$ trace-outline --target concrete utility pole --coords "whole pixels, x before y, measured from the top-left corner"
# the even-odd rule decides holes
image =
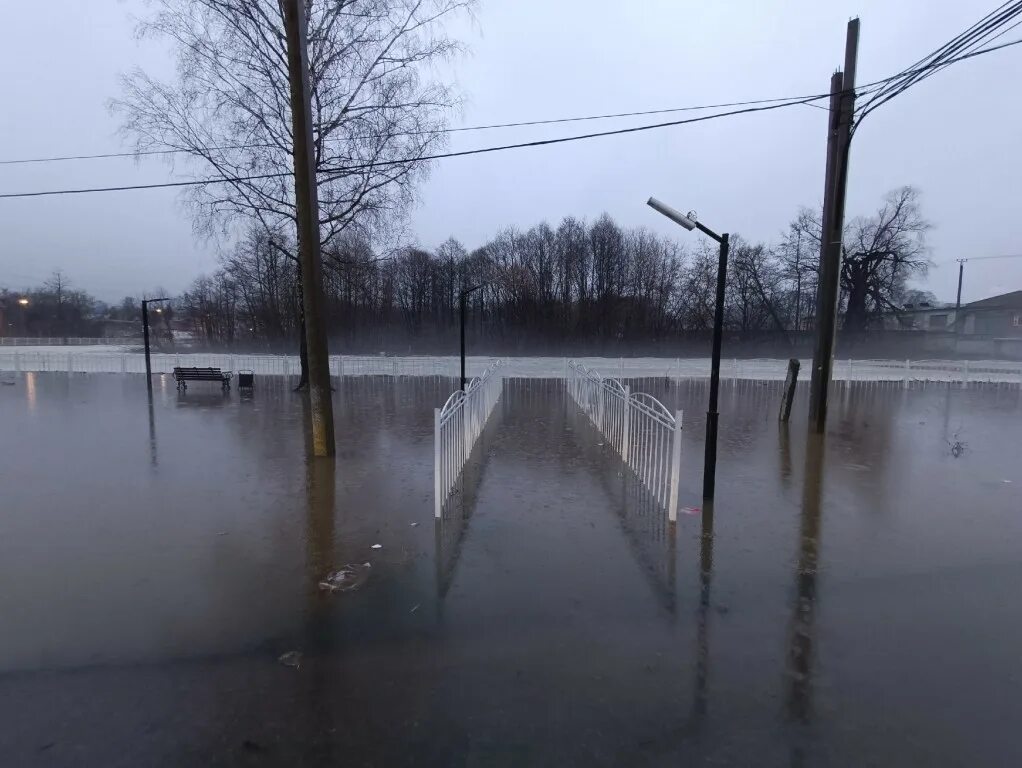
[[[847,26],[844,72],[836,72],[831,78],[831,96],[825,179],[824,205],[822,217],[820,265],[816,320],[816,334],[810,390],[810,427],[814,432],[823,433],[826,427],[827,403],[832,370],[837,321],[844,217],[850,140],[855,98],[854,91],[859,31],[859,19],[851,19]]]
[[[323,298],[317,187],[311,112],[311,94],[307,42],[307,23],[304,0],[283,0],[291,101],[295,192],[308,365],[313,452],[315,456],[331,456],[335,454],[334,428],[327,341],[322,316]]]

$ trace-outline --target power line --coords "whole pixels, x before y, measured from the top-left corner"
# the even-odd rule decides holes
[[[340,169],[327,168],[319,172],[337,174],[332,178],[337,178],[350,172],[403,164],[502,151],[570,142],[602,137],[645,131],[710,120],[734,115],[773,110],[803,104],[803,100],[760,107],[754,107],[681,120],[580,135],[474,149],[419,157],[412,160],[395,160],[350,166]],[[233,183],[289,176],[290,172],[276,173],[197,180],[107,187],[0,194],[0,199],[78,194],[178,187],[197,186],[212,184]]]
[[[1005,2],[940,47],[915,63],[898,75],[891,79],[891,83],[880,88],[859,108],[859,123],[868,114],[902,93],[915,84],[929,77],[953,63],[1014,44],[1018,41],[991,47],[991,42],[1017,26],[1021,21],[1001,29],[1022,12],[1022,2]],[[977,46],[986,43],[987,47],[977,51]]]
[[[433,135],[523,127],[530,127],[588,121],[636,117],[776,103],[805,99],[825,99],[829,94],[801,96],[782,97],[691,106],[557,118],[467,126],[432,130],[396,132],[394,136],[410,136]],[[163,150],[145,150],[137,152],[119,152],[10,159],[0,160],[0,165],[34,164],[39,163],[168,155],[193,153],[187,149],[167,149]],[[278,145],[266,144],[238,144],[208,147],[209,151],[272,148]],[[355,136],[347,140],[358,140],[373,137],[369,136],[360,137]]]
[[[185,181],[92,188],[86,188],[17,193],[6,193],[0,194],[0,199],[49,196],[92,193],[97,192],[108,192],[142,190],[177,187],[197,186],[257,180],[282,177],[293,175],[289,172],[266,174]]]
[[[826,111],[826,107],[811,102],[830,97],[830,93],[787,97],[779,97],[701,105],[545,119],[466,126],[432,130],[397,132],[395,136],[433,135],[523,127],[530,127],[588,121],[659,115],[676,113],[797,101]],[[53,162],[157,156],[195,153],[188,149],[164,149],[136,151],[5,159],[0,161],[0,165],[34,164]],[[246,149],[275,148],[274,144],[238,144],[208,147],[209,151],[220,151]],[[902,73],[867,84],[860,89],[860,96],[866,89],[885,84],[903,77],[911,71]],[[348,140],[361,140],[372,136],[356,137]]]
[[[830,93],[782,100],[777,99],[757,100],[747,104],[767,104],[680,120],[551,139],[547,139],[424,156],[410,160],[397,160],[350,166],[336,169],[323,169],[320,173],[335,173],[337,178],[355,171],[419,162],[543,146],[647,131],[707,121],[724,117],[767,111],[802,105],[830,97]],[[182,187],[252,181],[290,176],[290,172],[274,173],[161,183],[0,194],[0,199],[5,199]],[[866,84],[859,90],[860,94],[875,93],[881,85],[904,77],[910,73],[924,71],[933,66],[944,66],[1022,43],[1020,39],[975,51],[934,64]],[[645,114],[701,109],[706,107],[690,107],[671,110],[649,111]],[[552,122],[592,119],[602,119],[610,116],[592,116],[585,118],[563,118]]]

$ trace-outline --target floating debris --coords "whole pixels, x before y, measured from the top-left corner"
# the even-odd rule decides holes
[[[371,547],[371,549],[381,549],[382,547],[382,545],[377,543],[378,544],[373,544]]]
[[[420,607],[421,603],[420,604],[416,604],[410,611],[410,613],[415,613],[418,609]]]
[[[330,573],[318,584],[319,588],[325,591],[352,591],[361,587],[368,579],[372,563],[367,562],[362,564],[348,564],[336,571]]]
[[[698,507],[682,507],[680,511],[683,514],[693,516],[701,514],[701,509]]]
[[[417,522],[413,522],[409,525],[412,527],[416,527],[420,524]]]
[[[290,651],[281,655],[278,659],[279,662],[285,666],[296,668],[300,668],[302,657],[302,653],[299,651]]]

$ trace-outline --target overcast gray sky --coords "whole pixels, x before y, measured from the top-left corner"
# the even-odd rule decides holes
[[[683,106],[825,92],[831,72],[841,64],[847,19],[861,16],[859,83],[896,73],[1000,4],[990,0],[882,0],[777,2],[681,0],[481,0],[475,24],[466,24],[460,34],[472,51],[454,67],[467,104],[455,123],[467,125]],[[800,205],[820,204],[827,114],[805,106],[646,133],[443,161],[423,187],[411,227],[421,245],[432,248],[452,234],[471,249],[508,224],[523,227],[572,215],[593,218],[605,210],[624,226],[644,225],[692,241],[643,205],[651,193],[683,210],[695,209],[707,226],[774,243]],[[921,189],[924,214],[936,225],[928,238],[934,267],[922,286],[953,302],[958,258],[1022,252],[1015,219],[1022,207],[1022,184],[1018,184],[1020,104],[1016,93],[1022,58],[1022,46],[954,65],[869,115],[852,146],[848,215],[871,212],[888,190],[909,183]],[[11,4],[0,29],[5,108],[0,115],[0,156],[7,158],[123,151],[106,101],[117,93],[119,74],[137,66],[166,74],[171,59],[157,44],[135,40],[132,15],[146,13],[141,1],[49,0],[45,22],[32,3]],[[198,273],[216,268],[216,246],[196,239],[174,189],[0,201],[0,284],[17,288],[41,282],[57,267],[77,285],[108,301],[160,286],[180,292]],[[172,171],[158,160],[115,159],[0,167],[0,192],[166,181]],[[452,150],[573,134],[658,120],[636,119],[454,134]],[[970,263],[966,268],[965,300],[1022,288],[1022,259]],[[1022,26],[999,41],[1022,37]]]

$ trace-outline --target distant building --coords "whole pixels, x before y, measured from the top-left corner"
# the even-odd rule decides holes
[[[922,302],[917,304],[906,304],[903,309],[897,311],[884,314],[881,319],[881,323],[884,330],[910,330],[939,332],[944,331],[954,331],[954,304],[930,303]]]
[[[934,353],[950,353],[1004,357],[1022,359],[1022,289],[961,305],[957,329],[954,304],[927,304],[907,305],[899,311],[884,314],[880,319],[881,328],[888,331],[909,331],[924,332],[923,348]]]
[[[963,334],[989,336],[995,338],[1022,338],[1022,290],[1019,290],[962,305],[963,322],[961,330]]]

